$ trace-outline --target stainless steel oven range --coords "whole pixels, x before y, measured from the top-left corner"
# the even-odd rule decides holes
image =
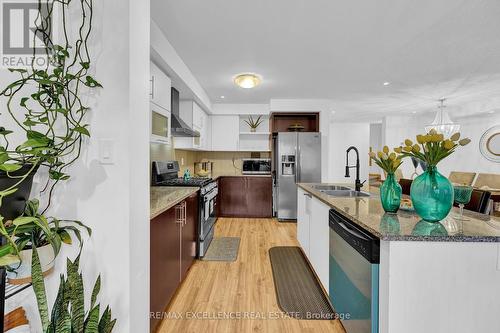
[[[180,186],[199,187],[199,216],[197,230],[198,237],[197,244],[197,254],[198,258],[202,258],[205,254],[214,236],[214,227],[217,218],[216,213],[216,204],[218,191],[217,182],[210,178],[200,177],[194,177],[186,180],[178,177],[179,166],[177,161],[155,161],[152,165],[152,186]]]

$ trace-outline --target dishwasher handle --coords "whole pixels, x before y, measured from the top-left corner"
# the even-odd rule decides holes
[[[378,264],[380,261],[380,239],[369,232],[365,230],[355,223],[342,215],[333,208],[330,212],[329,220],[330,228],[349,244],[354,249],[368,261],[374,264]]]

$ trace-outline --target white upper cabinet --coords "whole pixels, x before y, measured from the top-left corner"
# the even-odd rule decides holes
[[[157,66],[152,62],[150,62],[150,101],[156,105],[167,111],[171,111],[171,81],[169,77]]]
[[[211,133],[212,141],[212,151],[239,151],[239,115],[211,115],[212,129],[212,135]]]
[[[211,150],[211,141],[210,137],[211,129],[211,123],[208,115],[196,102],[189,100],[180,101],[180,116],[183,121],[194,130],[200,133],[200,137],[178,137],[174,139],[176,149],[201,150]]]

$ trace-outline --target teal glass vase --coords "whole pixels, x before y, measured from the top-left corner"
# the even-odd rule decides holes
[[[395,213],[399,210],[400,206],[402,193],[402,189],[400,185],[397,181],[393,173],[389,173],[380,188],[380,196],[382,205],[385,212],[390,213]]]
[[[431,222],[438,222],[444,219],[449,213],[452,207],[454,198],[454,190],[450,181],[438,172],[436,166],[429,166],[427,170],[412,182],[410,194],[416,212],[424,221]]]

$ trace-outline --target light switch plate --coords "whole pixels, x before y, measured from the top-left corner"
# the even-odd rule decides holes
[[[99,142],[99,160],[100,164],[107,165],[113,165],[114,163],[114,140],[110,139],[100,139]]]

